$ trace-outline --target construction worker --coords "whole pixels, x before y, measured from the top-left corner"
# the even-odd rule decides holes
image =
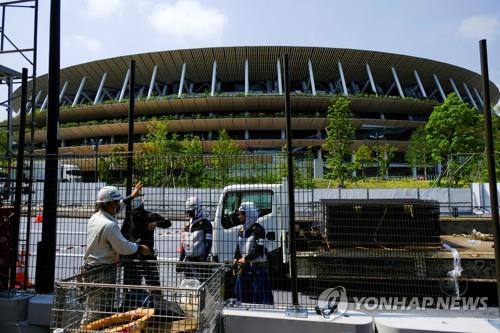
[[[123,260],[124,272],[124,278],[123,283],[126,285],[140,285],[144,277],[146,285],[156,286],[160,286],[160,280],[158,264],[150,261],[158,260],[154,252],[154,231],[156,227],[163,228],[168,228],[172,225],[170,220],[166,219],[158,214],[150,212],[144,208],[144,204],[143,195],[133,199],[131,203],[131,213],[125,219],[121,231],[124,237],[139,244],[145,245],[153,252],[149,255],[136,254],[132,256],[124,257],[128,260]],[[140,290],[136,290],[128,293],[126,297],[125,306],[129,307],[140,306],[143,300]],[[132,259],[139,259],[140,261],[132,261]]]
[[[124,200],[121,193],[115,186],[105,186],[98,192],[96,202],[96,211],[89,220],[87,230],[87,247],[84,256],[85,265],[82,270],[82,277],[84,282],[113,284],[116,283],[116,265],[119,259],[119,255],[128,255],[140,253],[145,256],[151,255],[151,251],[146,245],[133,243],[124,238],[120,230],[116,216],[125,204],[134,198],[140,195],[142,183],[138,183],[129,197]],[[115,288],[105,288],[95,287],[95,291],[89,292],[87,299],[86,310],[83,318],[82,323],[86,323],[98,319],[105,313],[113,309]]]
[[[238,269],[234,293],[237,300],[244,303],[273,304],[273,297],[270,284],[267,265],[267,251],[265,247],[265,230],[261,225],[257,223],[258,216],[258,210],[253,202],[242,202],[238,210],[238,218],[242,226],[238,235],[238,244],[234,256],[234,262]]]
[[[190,218],[189,223],[185,226],[181,242],[181,249],[179,261],[188,263],[203,262],[207,262],[212,246],[212,226],[211,222],[204,214],[202,202],[197,196],[191,196],[186,200],[185,209],[186,215]],[[204,271],[203,266],[194,264],[179,265],[186,278],[193,278],[201,281],[208,277],[208,272]]]

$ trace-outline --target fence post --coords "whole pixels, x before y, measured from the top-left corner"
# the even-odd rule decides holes
[[[47,130],[46,162],[45,166],[46,170],[44,180],[43,209],[44,222],[42,228],[42,240],[38,244],[37,250],[36,281],[36,291],[43,294],[52,292],[54,288],[55,265],[56,249],[57,203],[58,193],[57,189],[58,157],[58,135],[59,113],[60,65],[60,0],[51,0],[50,11],[50,27],[48,91]]]
[[[499,243],[500,232],[497,190],[494,149],[493,143],[490,96],[488,65],[487,56],[487,49],[486,40],[479,41],[480,45],[481,69],[483,80],[484,110],[484,115],[486,138],[486,144],[487,158],[489,181],[490,197],[491,213],[493,226],[494,236],[497,284],[497,296],[500,301],[500,241]]]
[[[126,192],[127,196],[131,194],[132,188],[133,159],[134,141],[134,122],[135,100],[135,93],[134,89],[135,83],[135,60],[130,60],[129,98],[128,123],[128,140],[127,163],[126,188]],[[126,207],[126,214],[129,215],[131,207],[129,202]]]
[[[22,68],[22,75],[21,98],[19,129],[18,148],[16,172],[16,183],[14,205],[14,211],[12,231],[12,248],[10,268],[10,288],[14,290],[16,283],[16,266],[18,259],[18,247],[22,200],[23,175],[24,161],[25,135],[26,112],[27,96],[27,84],[28,72],[27,68]],[[25,280],[24,278],[21,285],[24,289]]]
[[[289,64],[289,59],[288,54],[284,54],[284,66],[285,100],[286,124],[287,146],[288,185],[289,215],[289,236],[290,240],[289,244],[290,262],[290,267],[292,290],[292,302],[294,306],[298,306],[298,292],[297,275],[296,252],[295,227],[295,208],[294,187],[293,164],[292,139],[291,120],[290,89]]]

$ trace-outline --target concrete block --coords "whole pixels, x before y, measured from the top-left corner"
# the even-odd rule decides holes
[[[23,321],[27,319],[28,308],[28,304],[29,300],[33,297],[33,295],[11,294],[0,294],[0,323],[5,323]]]
[[[345,316],[337,318],[333,320],[328,320],[313,312],[308,312],[308,318],[297,318],[287,317],[284,310],[277,310],[271,309],[261,310],[229,309],[225,308],[223,313],[224,317],[225,333],[244,333],[267,332],[278,332],[295,333],[310,332],[321,333],[325,332],[362,333],[374,333],[374,327],[372,317],[359,312],[348,311]]]
[[[53,295],[37,295],[30,299],[28,307],[28,322],[33,325],[50,326],[52,308],[53,306]]]

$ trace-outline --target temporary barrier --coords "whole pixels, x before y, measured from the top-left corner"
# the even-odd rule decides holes
[[[138,333],[142,331],[187,332],[220,332],[223,303],[222,290],[224,270],[222,264],[202,263],[194,263],[179,269],[176,262],[149,260],[126,260],[121,262],[121,266],[107,265],[84,269],[80,274],[56,283],[55,299],[52,324],[52,329],[61,329],[67,332],[89,332],[93,331]],[[157,279],[147,284],[142,284],[142,276],[155,275]],[[139,279],[130,279],[126,270],[135,272]]]

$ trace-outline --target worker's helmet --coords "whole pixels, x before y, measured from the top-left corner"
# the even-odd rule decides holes
[[[202,204],[201,200],[197,197],[195,196],[191,196],[186,200],[185,207],[185,213],[191,218],[195,218],[199,216],[201,214],[202,210]]]
[[[101,189],[97,195],[96,203],[106,203],[115,201],[119,201],[123,199],[121,192],[116,187],[112,186],[106,186],[102,188]]]

